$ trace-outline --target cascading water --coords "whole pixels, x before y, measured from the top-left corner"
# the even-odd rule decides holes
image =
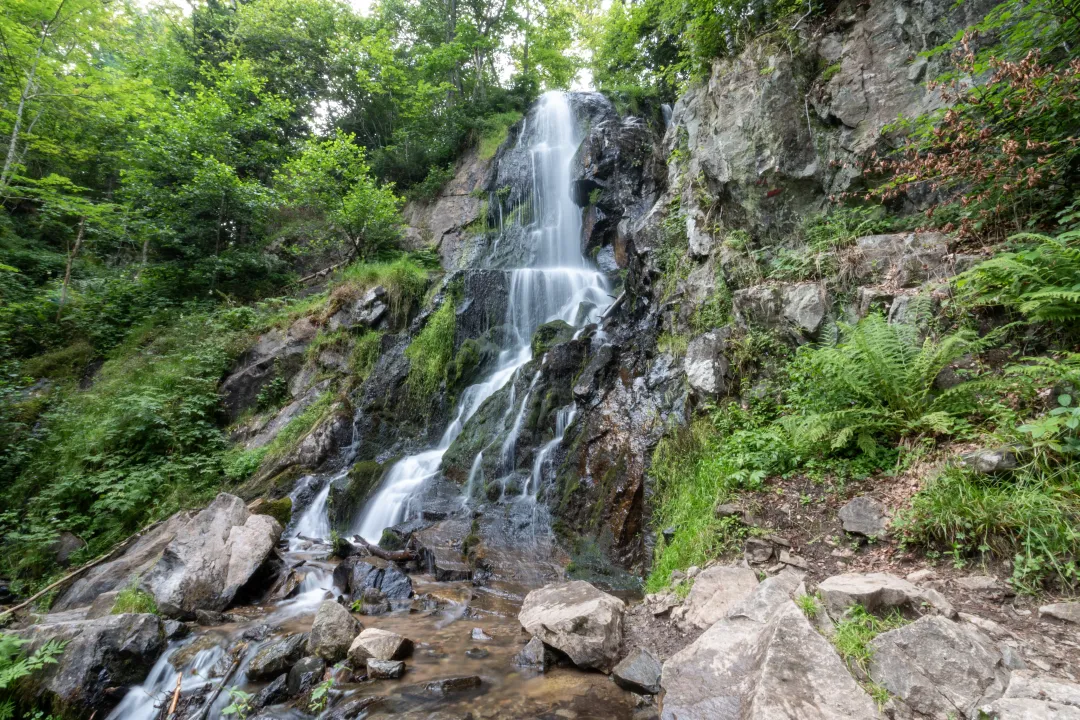
[[[596,321],[611,301],[606,278],[592,267],[581,253],[581,213],[570,193],[571,162],[580,141],[569,98],[564,93],[550,92],[541,97],[530,131],[531,139],[528,150],[531,165],[533,222],[527,235],[529,266],[508,269],[510,276],[506,322],[514,331],[501,352],[495,369],[487,379],[464,390],[454,418],[436,447],[401,460],[390,470],[381,490],[368,505],[352,530],[370,542],[378,542],[383,530],[409,517],[411,503],[426,482],[437,474],[442,458],[469,419],[486,400],[511,381],[519,369],[532,359],[531,342],[535,330],[543,323],[559,319],[576,326]],[[513,426],[501,453],[506,465],[517,436]],[[516,427],[529,397],[527,392],[514,413]],[[534,495],[539,483],[529,482],[526,490]],[[523,129],[519,142],[527,134]]]

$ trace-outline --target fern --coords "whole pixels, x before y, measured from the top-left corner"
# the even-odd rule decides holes
[[[1011,237],[1012,242],[1033,243],[1030,247],[1012,252],[1004,253],[983,262],[955,278],[955,283],[962,299],[975,306],[1003,306],[1014,309],[1031,320],[1047,322],[1066,322],[1080,318],[1080,231],[1070,231],[1055,237],[1031,233],[1024,233]]]
[[[988,341],[960,331],[938,340],[929,337],[920,341],[918,329],[910,325],[888,323],[879,315],[871,315],[855,326],[841,326],[847,337],[840,345],[803,351],[794,367],[795,387],[789,402],[800,411],[779,421],[797,447],[812,449],[825,442],[833,452],[853,446],[869,454],[879,449],[879,438],[893,439],[913,435],[954,435],[967,427],[965,417],[978,410],[981,391],[988,388],[986,381],[962,383],[944,392],[936,389],[934,383],[939,374],[958,359],[983,347]]]
[[[23,648],[29,641],[10,634],[0,633],[0,720],[9,720],[15,717],[16,706],[14,699],[10,695],[10,690],[17,681],[34,673],[48,665],[57,663],[57,657],[62,652],[65,642],[53,640],[47,642],[31,655],[24,655]]]

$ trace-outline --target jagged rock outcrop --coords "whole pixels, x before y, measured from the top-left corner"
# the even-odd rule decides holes
[[[154,597],[160,610],[168,616],[190,618],[198,610],[220,611],[226,608],[240,589],[253,578],[267,560],[284,530],[275,519],[266,515],[252,515],[240,498],[221,492],[210,505],[193,517],[165,548],[161,557],[142,580],[142,584]]]

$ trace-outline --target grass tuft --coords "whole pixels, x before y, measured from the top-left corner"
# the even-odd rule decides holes
[[[118,593],[110,614],[136,613],[141,614],[158,614],[158,610],[154,596],[139,588],[137,582],[133,582]]]
[[[447,367],[453,355],[454,336],[456,324],[455,303],[448,297],[439,308],[429,318],[424,328],[413,340],[405,351],[405,356],[411,361],[407,383],[410,396],[414,401],[420,401],[431,396],[438,388],[445,376]]]

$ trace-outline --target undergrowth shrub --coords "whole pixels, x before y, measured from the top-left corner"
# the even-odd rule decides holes
[[[792,367],[793,385],[789,393],[789,404],[797,411],[780,421],[794,445],[808,451],[823,444],[833,453],[853,446],[866,453],[879,453],[884,445],[906,437],[924,435],[962,436],[971,429],[967,417],[987,408],[981,393],[987,389],[986,383],[967,381],[940,392],[934,384],[941,371],[965,355],[976,352],[988,342],[962,331],[940,337],[920,339],[920,330],[911,324],[889,323],[881,316],[873,313],[854,326],[844,326],[844,341],[833,347],[807,348],[799,353]]]
[[[151,614],[158,614],[158,608],[153,595],[139,588],[137,580],[118,592],[110,614],[138,613]]]
[[[27,655],[22,648],[31,641],[13,635],[0,633],[0,720],[9,720],[16,717],[16,699],[14,695],[14,686],[18,681],[39,671],[47,665],[56,664],[58,656],[62,653],[65,643],[54,640],[47,641],[31,655]],[[33,717],[46,719],[39,711]]]
[[[221,482],[221,457],[228,444],[223,432],[218,382],[234,359],[249,344],[255,315],[246,308],[198,311],[165,319],[159,316],[131,334],[102,367],[89,390],[69,392],[41,417],[39,426],[25,450],[28,457],[18,476],[7,480],[2,489],[8,502],[0,518],[3,552],[0,564],[9,577],[34,576],[50,567],[49,546],[60,531],[71,531],[88,542],[87,555],[95,554],[154,519],[212,497]]]
[[[1009,252],[1001,252],[954,278],[960,300],[971,306],[1002,306],[1018,312],[1031,321],[1066,323],[1080,319],[1080,231],[1073,230],[1054,237],[1031,233],[1014,234],[1010,239],[1016,249]]]
[[[873,656],[872,641],[880,634],[903,626],[908,622],[896,611],[884,617],[878,617],[869,612],[862,606],[857,604],[849,607],[844,616],[836,625],[836,631],[832,638],[833,643],[840,655],[852,669],[858,668],[865,677],[869,672],[869,666]]]

